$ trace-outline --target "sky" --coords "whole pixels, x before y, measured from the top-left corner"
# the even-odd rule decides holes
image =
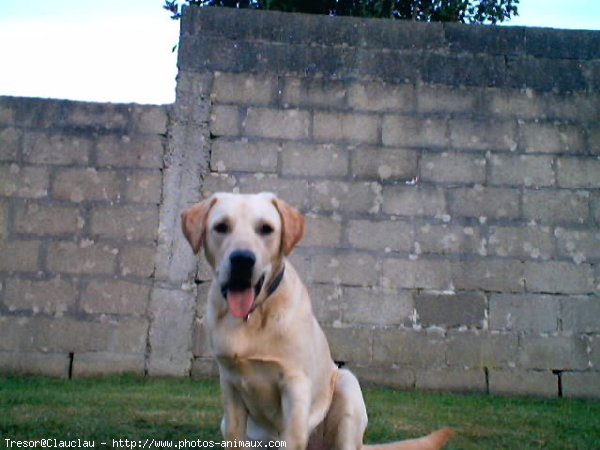
[[[171,20],[168,12],[162,9],[163,0],[0,0],[0,95],[6,95],[120,103],[165,104],[175,100],[176,52],[171,51],[178,41],[179,22]],[[512,19],[508,25],[600,30],[600,0],[520,0],[519,16]]]

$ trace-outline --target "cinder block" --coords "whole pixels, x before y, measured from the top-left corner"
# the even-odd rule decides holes
[[[313,209],[316,211],[329,211],[364,212],[375,213],[379,211],[380,203],[380,193],[381,187],[378,183],[358,182],[351,183],[330,181],[315,182],[312,188],[313,194]]]
[[[590,195],[589,192],[562,190],[533,190],[525,189],[523,192],[523,217],[526,219],[539,221],[550,224],[580,224],[586,222],[589,217],[589,211],[588,200]]]
[[[454,327],[465,326],[482,328],[484,324],[486,309],[486,299],[482,292],[460,292],[453,294],[423,291],[419,293],[415,296],[415,307],[419,323],[425,327],[434,326]]]
[[[365,83],[355,82],[350,87],[348,93],[348,103],[351,108],[356,110],[383,111],[399,112],[412,111],[415,109],[415,90],[413,84],[390,84],[383,82],[375,82]]]
[[[515,151],[517,148],[517,126],[515,121],[511,120],[486,120],[454,119],[449,121],[451,147],[462,150],[482,150]]]
[[[340,284],[354,286],[376,286],[379,282],[380,269],[379,264],[373,256],[363,253],[355,252],[351,254],[320,254],[314,255],[311,259],[312,272],[314,281],[319,282]]]
[[[309,204],[309,183],[304,180],[289,180],[280,178],[273,176],[260,176],[256,174],[254,175],[241,176],[238,183],[239,191],[243,193],[253,193],[266,191],[275,193],[280,198],[286,201],[297,208],[306,209]]]
[[[214,74],[213,87],[211,97],[212,100],[219,103],[232,103],[243,104],[264,105],[272,103],[276,99],[277,83],[277,78],[273,76],[263,75],[258,76],[246,73],[229,73],[217,72]]]
[[[231,141],[221,139],[213,140],[210,164],[213,171],[220,172],[233,172],[237,171],[250,172],[276,172],[279,152],[279,147],[276,143],[268,142],[257,142],[245,140]]]
[[[418,154],[416,151],[400,149],[390,148],[381,149],[377,148],[360,148],[353,151],[351,159],[352,175],[358,178],[368,178],[384,180],[413,180],[417,175],[417,160]]]
[[[307,286],[312,284],[313,279],[312,275],[311,260],[311,252],[307,252],[302,248],[297,248],[288,258],[288,262],[290,262],[293,266],[303,281]]]
[[[532,395],[548,397],[558,397],[558,376],[550,371],[540,371],[513,369],[511,370],[497,370],[493,369],[489,371],[489,389],[491,394],[498,395]]]
[[[385,146],[431,147],[446,147],[448,143],[446,119],[433,118],[421,119],[405,116],[385,115],[382,124],[382,141]]]
[[[417,111],[421,113],[472,113],[477,111],[480,100],[481,90],[474,87],[458,87],[443,85],[419,84],[416,91]]]
[[[65,120],[66,125],[73,125],[79,127],[85,127],[108,130],[112,129],[121,130],[127,127],[129,120],[129,105],[110,104],[74,102],[68,104],[67,113]]]
[[[189,373],[191,365],[191,339],[193,322],[195,318],[196,299],[194,293],[184,291],[180,289],[155,288],[152,291],[148,313],[152,320],[148,334],[148,343],[151,347],[152,351],[147,362],[147,370],[150,375],[163,376],[183,376]]]
[[[452,262],[452,278],[453,284],[456,289],[473,290],[480,290],[510,293],[511,292],[522,292],[525,288],[523,263],[519,260],[513,259],[491,259],[481,258],[481,259],[457,262]]]
[[[51,318],[34,317],[28,319],[23,326],[28,332],[30,337],[22,342],[18,348],[24,350],[33,350],[45,352],[63,352],[104,351],[108,350],[113,326],[108,322],[92,322],[80,321],[69,318]]]
[[[38,260],[40,244],[39,241],[17,241],[5,240],[0,243],[0,271],[19,272],[31,272],[39,270],[38,264]]]
[[[308,111],[297,109],[289,109],[281,110],[250,107],[247,112],[247,116],[243,123],[243,126],[247,135],[269,138],[296,139],[304,139],[309,137],[310,125],[311,117]]]
[[[518,337],[516,334],[492,334],[485,332],[448,331],[447,340],[447,363],[451,366],[457,367],[484,368],[491,368],[514,367],[519,356]]]
[[[91,280],[82,292],[81,307],[84,312],[90,314],[114,314],[140,316],[145,315],[149,299],[150,285],[138,284],[120,280],[101,281]]]
[[[564,397],[571,398],[587,398],[596,399],[600,398],[600,373],[597,371],[592,371],[588,372],[562,372],[562,393]]]
[[[333,359],[336,361],[341,361],[356,364],[367,364],[371,361],[372,345],[371,331],[367,328],[355,327],[335,328],[337,327],[324,327],[324,331],[328,341]]]
[[[416,226],[416,241],[422,253],[427,254],[451,254],[460,253],[486,255],[488,250],[486,248],[487,242],[480,227],[476,226],[465,226],[449,224],[433,225],[425,224]]]
[[[315,284],[306,287],[307,288],[311,299],[313,311],[319,323],[324,324],[340,323],[342,319],[342,309],[346,301],[342,300],[343,294],[342,288],[338,285],[330,284]]]
[[[235,176],[228,174],[220,174],[211,172],[205,175],[202,181],[201,198],[208,198],[213,194],[219,192],[230,192],[239,191],[239,187],[237,187],[237,180]]]
[[[443,191],[440,189],[424,187],[393,185],[386,185],[383,189],[383,203],[382,208],[383,212],[387,214],[407,216],[430,216],[442,218],[446,216],[446,203]]]
[[[590,362],[590,367],[594,368],[597,370],[600,365],[600,336],[594,336],[592,337],[588,337],[589,352]]]
[[[592,218],[596,224],[600,225],[600,192],[592,192],[590,196],[590,208],[592,216]]]
[[[411,251],[414,240],[414,231],[412,223],[401,221],[384,221],[350,220],[348,224],[348,238],[350,245],[355,248],[371,250],[402,251]]]
[[[69,374],[69,368],[70,362],[68,353],[56,353],[26,352],[20,351],[18,352],[0,352],[0,372],[12,375],[40,375],[56,377],[67,378]]]
[[[80,216],[78,208],[74,207],[52,206],[36,203],[29,202],[16,207],[14,222],[14,232],[19,233],[42,235],[74,235],[80,233],[84,225],[84,219]]]
[[[11,106],[13,105],[7,105],[4,104],[0,105],[0,123],[5,124],[15,124],[15,111],[14,107]]]
[[[561,297],[550,295],[536,295],[528,294],[524,295],[502,294],[491,294],[489,301],[489,326],[491,330],[524,332],[533,333],[551,333],[559,331],[559,314]]]
[[[0,161],[16,161],[21,147],[22,132],[16,128],[12,127],[8,127],[4,128],[0,128]]]
[[[568,229],[557,227],[554,232],[557,242],[558,255],[570,257],[576,262],[580,262],[592,260],[596,260],[600,258],[600,234],[597,228],[593,228],[586,230],[580,230]]]
[[[349,370],[358,378],[361,383],[371,383],[382,386],[387,386],[400,389],[411,390],[415,388],[415,374],[413,369],[394,366],[390,364],[383,364],[379,365],[368,365],[364,366],[352,365],[348,366]]]
[[[214,105],[212,107],[209,119],[209,123],[210,133],[215,136],[238,136],[241,130],[240,123],[240,114],[238,106],[222,105]]]
[[[168,114],[167,107],[163,106],[145,105],[134,105],[131,113],[133,126],[137,132],[151,134],[166,134],[167,130]]]
[[[147,342],[149,323],[148,318],[121,318],[117,323],[112,323],[111,336],[108,348],[109,352],[124,354],[145,354],[147,347]]]
[[[484,183],[486,175],[486,160],[484,155],[475,153],[467,153],[445,152],[439,153],[425,152],[422,156],[420,165],[421,167],[421,177],[422,181],[429,181],[437,183],[457,183],[461,184],[470,183]]]
[[[426,330],[398,329],[373,329],[373,362],[377,364],[384,363],[396,363],[404,367],[417,368],[425,368],[430,369],[433,367],[445,365],[446,342],[443,338],[442,334],[436,331]]]
[[[535,58],[514,58],[507,70],[511,87],[528,87],[532,89],[549,92],[554,91],[564,92],[575,91],[581,91],[585,89],[587,84],[586,79],[582,71],[582,66],[581,62],[575,59]]]
[[[134,276],[146,278],[150,278],[154,272],[154,257],[156,250],[153,246],[126,246],[121,248],[119,253],[120,257],[120,274],[123,276]]]
[[[582,153],[585,149],[585,137],[583,131],[576,126],[560,124],[540,122],[520,122],[519,126],[520,144],[523,150],[528,153]]]
[[[77,168],[75,169],[64,169],[59,171],[56,175],[53,184],[53,197],[58,200],[72,201],[78,203],[86,201],[114,201],[120,198],[120,174],[115,171],[109,170],[97,170],[93,168]]]
[[[219,373],[218,366],[215,358],[212,357],[208,358],[203,357],[199,358],[194,358],[191,365],[190,376],[196,379],[203,379],[207,378],[213,380],[219,377]]]
[[[48,271],[76,274],[113,274],[115,267],[115,258],[118,253],[117,249],[106,244],[98,243],[93,241],[85,240],[79,243],[71,242],[55,242],[51,243],[48,249],[47,264]]]
[[[145,357],[143,353],[139,354],[126,354],[107,352],[85,352],[74,354],[73,363],[72,378],[78,378],[111,375],[134,374],[142,377],[145,372]]]
[[[441,368],[422,370],[417,370],[415,376],[416,381],[415,386],[416,390],[433,391],[472,392],[486,392],[487,388],[485,371],[481,368],[465,368],[446,367]]]
[[[543,97],[543,106],[546,113],[544,117],[577,122],[586,122],[588,117],[592,117],[597,113],[598,97],[599,96],[583,91],[568,93],[546,93]]]
[[[285,106],[304,106],[327,107],[343,108],[346,103],[346,87],[343,82],[324,78],[293,78],[287,77],[284,82],[284,86],[282,94],[282,101]]]
[[[27,351],[34,350],[33,337],[30,331],[30,323],[31,319],[26,317],[20,317],[0,316],[0,351],[6,351],[10,352],[19,351]]]
[[[11,311],[29,311],[35,314],[40,313],[61,315],[73,308],[77,299],[78,289],[70,280],[63,279],[60,277],[55,277],[49,280],[28,280],[13,278],[6,279],[4,299],[4,305]]]
[[[428,260],[420,258],[415,260],[395,259],[383,259],[383,269],[382,284],[384,288],[433,289],[445,290],[451,287],[452,281],[451,264],[445,260]]]
[[[590,153],[596,155],[600,154],[600,126],[596,125],[592,125],[588,130],[588,146]],[[593,99],[597,101],[597,97]]]
[[[355,324],[367,324],[376,326],[395,325],[402,325],[408,322],[414,310],[414,304],[412,294],[408,291],[393,291],[377,288],[371,288],[347,287],[343,289],[343,319],[344,323]]]
[[[316,176],[339,177],[347,175],[348,171],[349,158],[347,150],[341,147],[332,144],[316,145],[308,145],[296,143],[288,143],[283,146],[281,157],[281,172],[282,176],[287,176],[291,175],[309,177]]]
[[[192,337],[192,353],[194,357],[208,357],[213,356],[210,346],[207,330],[206,326],[202,317],[196,317],[193,324]]]
[[[449,190],[449,209],[451,215],[456,216],[482,218],[515,219],[520,216],[520,207],[519,190],[515,189],[482,187],[479,184],[472,188],[458,188]]]
[[[544,93],[537,92],[531,89],[487,88],[484,94],[488,102],[487,107],[489,112],[495,115],[506,117],[522,119],[537,119],[546,117],[547,111],[542,97]]]
[[[0,196],[34,198],[42,198],[47,196],[49,184],[49,176],[48,169],[44,167],[20,166],[16,164],[0,165]]]
[[[581,158],[558,158],[557,163],[557,183],[559,187],[572,188],[600,188],[600,161],[597,157]]]
[[[161,169],[163,166],[163,155],[165,150],[163,146],[162,138],[158,136],[107,135],[98,139],[97,144],[97,162],[100,167],[126,167],[156,169]]]
[[[524,267],[524,275],[527,292],[582,294],[591,293],[595,291],[593,270],[591,264],[583,263],[578,265],[574,263],[557,261],[549,261],[545,262],[525,262]]]
[[[131,241],[153,240],[156,238],[158,227],[158,207],[153,206],[143,208],[135,207],[97,207],[92,210],[92,222],[91,231],[93,235],[103,238],[114,239],[120,239]]]
[[[299,245],[310,247],[337,247],[340,245],[342,229],[342,225],[339,220],[330,217],[318,216],[311,214],[306,216],[307,221],[306,226],[306,235]]]
[[[9,204],[8,200],[0,200],[0,247],[4,243],[7,238],[8,234],[9,210]]]
[[[519,366],[529,369],[562,370],[583,370],[588,368],[589,364],[589,357],[587,353],[587,345],[585,339],[577,335],[571,336],[564,336],[560,335],[556,336],[525,335],[520,338],[520,350],[518,354],[519,362]]]
[[[544,226],[525,226],[521,227],[505,226],[494,226],[489,228],[488,248],[490,254],[501,256],[512,256],[526,258],[548,260],[554,255],[554,242],[550,227]]]
[[[83,134],[75,135],[63,133],[48,133],[30,132],[25,135],[23,142],[23,152],[24,158],[28,163],[41,164],[85,165],[90,161],[90,156],[93,146],[93,141]]]
[[[572,296],[566,297],[560,297],[560,315],[562,330],[566,332],[572,332],[577,334],[586,333],[598,333],[600,330],[600,297],[596,294],[591,296],[579,297]]]
[[[373,144],[379,142],[379,120],[376,115],[336,113],[315,112],[313,122],[313,137],[317,140],[327,142],[336,142],[341,141],[355,143]]]
[[[490,183],[493,185],[504,185],[534,187],[546,187],[555,185],[555,178],[553,164],[553,158],[549,156],[516,155],[500,154],[493,154],[490,160]]]
[[[125,181],[125,194],[126,198],[129,202],[142,203],[149,203],[158,204],[161,202],[162,184],[163,179],[161,172],[156,171],[142,172],[135,172],[127,175]]]

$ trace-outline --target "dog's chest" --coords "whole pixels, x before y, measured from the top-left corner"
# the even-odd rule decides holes
[[[235,387],[251,417],[257,423],[273,432],[281,432],[281,400],[282,396],[281,387],[281,381],[283,377],[283,367],[276,361],[270,360],[218,357],[221,376],[230,384]]]

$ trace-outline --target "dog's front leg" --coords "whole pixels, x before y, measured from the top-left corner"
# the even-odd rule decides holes
[[[286,381],[282,397],[282,407],[284,419],[284,427],[283,438],[286,442],[286,450],[306,450],[310,431],[308,428],[311,395],[310,390],[310,383],[306,380],[301,380],[295,379]]]
[[[229,383],[221,381],[221,386],[224,402],[224,416],[221,425],[221,431],[224,439],[228,441],[245,441],[247,438],[247,424],[248,414],[239,394],[233,386]]]

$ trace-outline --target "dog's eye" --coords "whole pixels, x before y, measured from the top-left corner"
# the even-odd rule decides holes
[[[258,232],[259,234],[263,236],[267,236],[273,233],[274,229],[271,225],[267,224],[263,224],[259,227]]]
[[[226,222],[218,222],[213,228],[214,231],[220,234],[226,234],[230,231],[230,227],[228,223]]]

